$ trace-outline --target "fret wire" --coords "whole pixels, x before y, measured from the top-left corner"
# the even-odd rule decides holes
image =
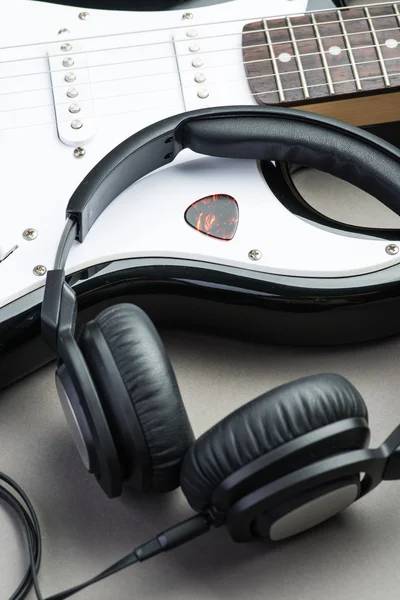
[[[322,42],[319,30],[318,25],[315,19],[314,13],[311,13],[311,16],[313,27],[317,40],[318,47],[321,54],[321,60],[323,64],[325,74],[327,81],[329,91],[332,96],[335,92],[328,64],[326,58],[325,51]]]
[[[399,23],[399,27],[400,25],[400,13],[398,7],[398,5],[397,4],[393,4],[393,6],[394,12],[396,16]]]
[[[290,36],[291,42],[299,72],[299,76],[302,84],[304,97],[309,98],[310,97],[307,85],[307,83],[303,68],[302,62],[298,48],[296,39],[293,30],[291,22],[290,17],[286,17],[285,20],[287,24]]]
[[[339,18],[340,25],[342,33],[345,43],[346,47],[352,67],[353,73],[355,80],[356,86],[359,91],[362,91],[362,85],[359,76],[358,71],[351,46],[348,36],[344,21],[342,17],[341,12],[336,11]]]
[[[281,102],[285,102],[285,97],[278,67],[274,50],[268,26],[266,19],[263,19],[264,30],[270,54],[276,81],[278,92],[279,98]]]
[[[370,13],[367,6],[364,10],[369,26],[371,30],[371,34],[376,47],[376,51],[379,61],[380,66],[385,84],[386,87],[390,87],[390,79],[389,79],[381,49],[379,45],[379,42],[375,28],[371,19]]]

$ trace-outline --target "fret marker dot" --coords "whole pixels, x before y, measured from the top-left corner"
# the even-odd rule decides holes
[[[398,45],[398,43],[396,39],[390,38],[385,41],[385,46],[388,48],[392,49],[397,47]]]
[[[329,49],[329,53],[334,56],[336,56],[340,54],[342,50],[341,49],[339,46],[331,46]]]
[[[279,54],[278,58],[282,63],[286,63],[290,61],[291,59],[291,55],[288,53],[284,52],[284,53]]]

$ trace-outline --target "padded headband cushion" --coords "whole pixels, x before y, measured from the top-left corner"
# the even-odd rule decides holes
[[[181,475],[181,487],[189,503],[193,509],[200,512],[209,509],[213,492],[224,479],[251,461],[291,440],[316,429],[347,418],[358,417],[368,418],[367,408],[360,394],[348,380],[336,374],[322,374],[303,378],[278,387],[258,397],[229,415],[201,436],[188,452],[183,463]]]
[[[139,421],[150,458],[152,468],[151,489],[157,492],[164,492],[178,487],[181,466],[184,456],[194,440],[193,434],[172,367],[161,339],[151,320],[139,307],[132,304],[121,304],[104,309],[95,319],[107,343],[126,388]]]

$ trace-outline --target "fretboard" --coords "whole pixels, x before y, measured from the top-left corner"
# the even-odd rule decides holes
[[[257,21],[245,26],[243,30],[243,56],[250,87],[258,103],[269,104],[295,105],[370,93],[400,89],[400,2],[388,4],[312,13],[299,16]]]

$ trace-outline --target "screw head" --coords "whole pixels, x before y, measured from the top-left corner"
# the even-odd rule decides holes
[[[392,244],[387,245],[385,249],[386,253],[390,255],[395,255],[399,252],[399,248],[397,245],[392,243]]]
[[[83,157],[86,153],[86,151],[84,148],[80,147],[76,147],[74,150],[74,156],[75,158],[79,158]]]
[[[70,89],[69,87],[66,93],[67,97],[72,98],[74,98],[78,96],[78,90],[75,88],[71,87]]]
[[[60,47],[61,50],[67,52],[65,51],[70,51],[72,49],[72,45],[70,43],[66,42],[67,43],[63,43]]]
[[[86,11],[82,11],[84,12],[79,13],[79,19],[84,20],[85,20],[89,19],[90,15],[90,13]]]
[[[70,57],[66,57],[68,58],[63,59],[62,64],[66,67],[70,67],[74,65],[74,60]]]
[[[69,30],[67,28],[63,28],[59,30],[58,33],[59,35],[67,33],[69,33]]]
[[[193,17],[193,13],[189,12],[187,12],[183,14],[183,19],[192,19]]]
[[[77,119],[75,119],[71,121],[71,128],[72,128],[76,130],[82,128],[83,124],[81,120]]]
[[[64,79],[65,81],[70,83],[75,81],[76,79],[76,75],[72,72],[68,72],[64,77]]]
[[[23,235],[22,233],[24,239],[28,241],[34,240],[37,236],[38,234],[37,230],[36,230],[32,228],[27,228],[29,229],[24,230]]]
[[[203,88],[204,89],[200,89],[197,93],[197,96],[201,99],[206,99],[209,95],[209,93],[207,89]]]
[[[81,109],[79,104],[77,103],[73,103],[69,105],[69,112],[74,113],[74,114],[80,112]]]
[[[253,249],[249,251],[248,256],[250,259],[255,261],[259,260],[262,256],[262,254],[260,250],[256,249]]]
[[[37,276],[42,276],[46,274],[47,270],[47,268],[43,265],[36,265],[33,270],[33,274]]]

